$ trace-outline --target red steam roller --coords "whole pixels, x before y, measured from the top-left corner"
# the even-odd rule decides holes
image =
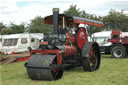
[[[88,39],[87,28],[83,27],[79,27],[80,24],[90,25],[93,26],[102,27],[104,26],[102,22],[88,19],[79,17],[71,16],[63,14],[59,14],[59,9],[57,8],[53,8],[53,15],[48,16],[44,18],[44,24],[48,24],[53,25],[54,28],[53,33],[48,33],[48,34],[44,36],[44,38],[43,42],[40,43],[40,49],[34,50],[33,49],[30,53],[31,55],[29,60],[25,64],[26,69],[27,67],[27,73],[30,78],[34,80],[57,80],[61,78],[64,70],[68,70],[73,68],[82,66],[85,72],[86,71],[92,72],[94,71],[98,69],[99,70],[101,57],[99,47],[97,43],[95,42],[89,42]]]

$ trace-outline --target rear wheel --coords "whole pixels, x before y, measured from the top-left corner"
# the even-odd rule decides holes
[[[118,46],[114,46],[111,51],[111,54],[113,58],[125,58],[127,54],[126,52],[126,48],[122,45],[116,45]]]
[[[82,55],[83,59],[82,60],[82,64],[84,71],[90,71],[90,72],[94,71],[98,69],[100,65],[101,56],[100,55],[100,51],[99,47],[97,43],[89,42],[91,43],[86,43],[83,48],[82,51]]]

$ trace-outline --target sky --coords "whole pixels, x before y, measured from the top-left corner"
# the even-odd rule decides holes
[[[84,10],[88,13],[93,14],[104,16],[107,15],[110,10],[110,9],[114,9],[118,11],[123,10],[124,10],[124,12],[128,14],[128,0],[0,0],[0,22],[4,22],[3,23],[8,25],[11,21],[12,22],[16,24],[20,24],[23,23],[23,22],[28,24],[33,19],[37,16],[41,16],[44,17],[52,14],[52,8],[58,8],[60,9],[60,13],[62,13],[70,7],[70,5],[77,5],[77,8],[80,8],[80,10]]]

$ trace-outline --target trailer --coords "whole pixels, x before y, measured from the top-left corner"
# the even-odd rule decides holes
[[[111,54],[113,58],[124,58],[128,57],[128,32],[122,32],[118,30],[113,30],[111,34],[111,39],[110,39],[107,41],[112,43],[111,50]]]
[[[28,60],[30,56],[30,53],[28,52],[23,52],[21,53],[15,54],[11,55],[13,54],[8,55],[4,55],[0,56],[0,64],[11,64],[15,62],[20,62]]]
[[[2,47],[3,39],[5,35],[0,35],[0,52],[1,54]]]
[[[40,40],[43,39],[44,35],[40,33],[24,33],[20,34],[13,34],[4,36],[2,47],[1,52],[3,54],[12,54],[22,52],[29,51],[33,49],[38,49],[40,44]]]
[[[99,47],[97,43],[95,42],[88,42],[87,33],[87,31],[85,27],[79,27],[79,24],[87,24],[93,26],[102,27],[104,26],[102,22],[74,16],[71,16],[63,14],[59,14],[59,10],[58,8],[54,8],[53,11],[53,15],[48,16],[44,18],[44,24],[48,24],[53,25],[54,29],[53,33],[49,33],[45,35],[44,36],[44,42],[41,42],[41,48],[36,50],[32,50],[30,53],[31,55],[29,60],[25,64],[26,70],[27,68],[27,73],[30,79],[35,80],[57,80],[61,78],[63,74],[64,69],[66,69],[68,70],[73,68],[82,66],[85,72],[86,71],[92,72],[98,70],[100,66],[100,61],[101,59]]]

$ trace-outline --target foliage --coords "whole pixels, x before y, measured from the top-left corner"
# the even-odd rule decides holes
[[[123,10],[120,12],[116,11],[112,9],[110,10],[108,15],[103,17],[103,21],[105,25],[104,29],[105,28],[107,30],[113,30],[114,29],[124,31],[128,31],[128,15],[123,12]]]
[[[70,5],[70,8],[65,11],[64,10],[64,14],[67,14],[68,15],[81,17],[89,19],[97,20],[101,21],[102,19],[102,17],[101,16],[97,16],[93,14],[86,13],[85,10],[82,11],[81,12],[79,7],[78,9],[76,5]],[[89,26],[90,35],[91,34],[95,32],[98,32],[104,29],[102,28],[101,28],[93,26]]]
[[[67,14],[73,16],[81,16],[81,12],[79,8],[77,10],[77,5],[70,5],[70,8],[64,11],[64,14]]]
[[[66,14],[74,16],[77,16],[90,19],[101,21],[104,23],[104,27],[101,28],[92,26],[88,27],[90,28],[90,32],[91,34],[95,32],[98,32],[104,30],[116,30],[127,31],[128,33],[128,15],[123,12],[123,9],[121,12],[117,11],[116,11],[112,9],[109,11],[108,15],[104,16],[97,16],[93,14],[86,13],[85,10],[82,11],[81,12],[79,7],[78,9],[76,5],[70,5],[70,8],[63,12]]]
[[[2,32],[7,28],[1,21],[0,23],[0,34],[2,34]]]
[[[65,10],[64,13],[65,14],[73,16],[77,16],[85,18],[90,19],[101,21],[104,23],[104,27],[100,28],[101,27],[89,26],[90,31],[90,35],[91,34],[95,32],[98,32],[104,30],[116,30],[114,29],[119,30],[127,32],[126,31],[128,32],[128,14],[125,14],[123,10],[121,12],[117,11],[116,11],[112,9],[109,11],[108,15],[104,16],[97,16],[94,14],[92,14],[86,13],[86,10],[79,10],[81,9],[76,6],[78,5],[70,5],[69,9]],[[26,28],[24,23],[23,25],[23,23],[19,25],[12,23],[10,23],[12,24],[8,27],[2,23],[0,23],[0,34],[7,34],[20,33],[27,32],[25,31],[32,33],[43,33],[52,32],[53,28],[53,26],[47,25],[43,23],[43,18],[40,16],[39,16],[35,17],[35,18],[31,20],[30,24],[26,25],[28,26]]]
[[[40,16],[35,17],[32,21],[31,19],[31,21],[30,25],[29,23],[27,28],[28,30],[28,32],[33,33],[44,33],[51,32],[53,30],[52,26],[48,25],[43,23],[43,18]]]
[[[23,24],[18,25],[13,23],[11,23],[10,27],[9,27],[4,30],[3,30],[1,34],[10,34],[23,33],[25,30],[25,25]]]

